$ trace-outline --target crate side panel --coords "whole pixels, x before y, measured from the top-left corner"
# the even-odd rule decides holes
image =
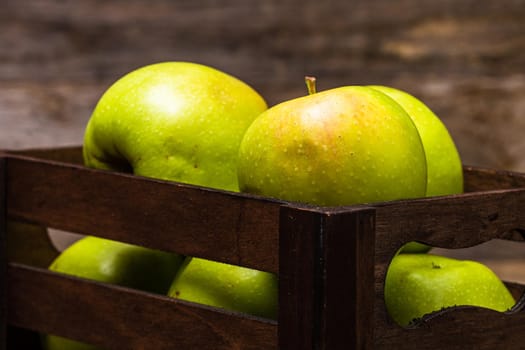
[[[505,314],[486,309],[466,307],[446,311],[434,317],[415,329],[405,329],[393,324],[377,333],[375,349],[395,349],[399,348],[406,349],[477,349],[482,350],[505,349],[522,349],[524,340],[523,327],[525,320],[525,311]]]
[[[65,147],[43,148],[34,148],[18,150],[8,151],[9,154],[42,159],[66,163],[77,164],[83,164],[83,153],[82,146],[63,146]]]
[[[177,301],[170,298],[53,273],[43,269],[11,264],[9,270],[9,321],[13,325],[39,331],[43,333],[55,334],[91,343],[110,349],[171,349],[175,347],[187,349],[275,349],[277,340],[277,326],[274,322]]]
[[[466,192],[485,191],[503,189],[507,189],[525,187],[525,174],[515,172],[500,170],[465,166],[464,169],[464,176],[465,190]]]
[[[522,209],[525,204],[525,191],[520,189],[474,193],[457,196],[426,199],[386,204],[376,208],[375,292],[375,344],[378,349],[394,345],[410,348],[442,347],[459,349],[480,345],[479,349],[492,349],[498,343],[491,338],[503,338],[505,346],[516,346],[520,327],[515,324],[522,322],[523,311],[508,316],[487,310],[469,309],[451,311],[433,319],[416,330],[406,330],[396,325],[388,316],[384,300],[384,281],[389,264],[396,252],[404,243],[415,240],[432,245],[450,249],[474,246],[493,239],[524,240],[525,224],[525,214]],[[443,340],[443,334],[447,334],[447,341]]]
[[[389,260],[397,250],[405,243],[411,241],[417,241],[437,247],[452,249],[469,247],[483,243],[493,239],[523,240],[523,236],[518,233],[525,228],[525,213],[522,209],[525,205],[525,189],[510,189],[497,191],[475,193],[446,197],[438,197],[408,201],[387,203],[377,207],[376,238],[376,257]]]
[[[7,195],[9,200],[8,213],[10,217],[21,219],[51,227],[79,233],[101,236],[107,238],[176,252],[259,269],[274,272],[278,270],[278,223],[279,203],[254,199],[250,197],[132,176],[89,169],[77,166],[14,158],[9,158]]]

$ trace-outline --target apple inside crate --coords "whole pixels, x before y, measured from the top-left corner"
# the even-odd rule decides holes
[[[75,147],[1,153],[0,172],[2,204],[0,222],[3,262],[1,311],[3,348],[27,348],[38,333],[59,335],[110,349],[233,349],[334,349],[341,348],[466,349],[520,349],[525,325],[523,284],[507,284],[518,301],[513,310],[503,313],[477,307],[457,307],[434,313],[409,328],[399,326],[388,315],[384,300],[384,280],[389,263],[403,244],[413,241],[450,249],[474,246],[493,239],[525,240],[525,175],[503,171],[464,167],[466,194],[342,207],[318,207],[86,168],[81,165],[81,148]],[[279,276],[279,309],[277,321],[177,300],[161,295],[60,274],[48,270],[46,265],[56,254],[44,233],[28,234],[27,239],[7,240],[6,221],[17,221],[120,241],[151,248],[228,263],[274,273]]]

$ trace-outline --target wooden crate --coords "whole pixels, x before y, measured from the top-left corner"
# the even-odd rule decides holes
[[[508,314],[472,307],[453,308],[426,318],[419,326],[408,329],[395,325],[386,312],[383,294],[385,274],[390,260],[401,245],[409,241],[418,241],[446,248],[470,247],[495,238],[523,241],[525,237],[525,174],[465,167],[466,193],[461,195],[344,207],[322,208],[85,168],[81,164],[80,147],[0,153],[0,224],[2,259],[1,318],[2,350],[9,344],[18,349],[31,338],[24,329],[62,335],[113,349],[433,349],[522,349],[525,335],[524,285],[508,284],[520,302]],[[26,221],[43,226],[92,235],[268,271],[279,274],[279,316],[277,322],[172,299],[167,297],[49,272],[45,267],[7,261],[5,224],[7,219]]]

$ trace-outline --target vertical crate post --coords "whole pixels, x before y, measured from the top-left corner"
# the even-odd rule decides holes
[[[363,349],[372,348],[373,343],[374,279],[374,226],[375,210],[370,208],[358,208],[335,211],[319,208],[306,208],[283,206],[280,213],[279,268],[280,283],[279,288],[279,349],[335,349],[343,345],[349,348]]]
[[[6,159],[0,151],[0,269],[1,267],[0,276],[0,328],[0,350],[5,350],[7,346],[7,225],[6,188],[7,175],[6,177],[7,168],[6,167],[7,163]]]
[[[343,348],[360,349],[373,349],[375,282],[374,272],[375,248],[375,210],[371,208],[361,208],[348,210],[326,215],[324,219],[323,250],[324,269],[323,274],[323,301],[321,338],[322,348],[327,350]]]
[[[314,211],[293,207],[283,206],[280,211],[279,240],[279,284],[278,349],[317,349],[319,345],[319,338],[317,332],[319,328],[319,312],[315,307],[320,305],[320,271],[321,265],[318,239],[322,230],[322,214]]]

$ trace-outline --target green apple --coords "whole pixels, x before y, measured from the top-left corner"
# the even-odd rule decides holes
[[[48,350],[101,350],[99,347],[92,345],[61,337],[49,335],[42,337],[42,348]]]
[[[393,99],[402,106],[405,111],[409,114],[417,128],[422,141],[425,153],[427,165],[427,181],[426,196],[436,196],[463,193],[463,172],[461,160],[455,144],[446,127],[438,117],[420,100],[408,93],[391,87],[381,86],[371,86],[371,88],[380,91]]]
[[[165,252],[120,242],[114,241],[92,236],[86,236],[73,244],[61,253],[50,266],[50,270],[99,281],[148,291],[161,294],[166,292],[176,272],[182,263],[183,257],[178,254]]]
[[[277,319],[278,299],[278,277],[271,273],[198,258],[191,258],[187,257],[168,292],[169,296],[179,299],[245,313],[271,319]]]
[[[433,196],[456,194],[463,192],[463,172],[461,160],[455,144],[446,127],[438,117],[420,100],[408,93],[391,87],[383,86],[370,86],[373,88],[389,96],[402,106],[412,119],[417,128],[421,138],[425,152],[427,167],[427,184],[426,197]],[[415,242],[411,242],[404,246],[402,250],[403,253],[421,252],[428,251],[430,247]]]
[[[143,67],[124,76],[109,88],[99,101],[87,126],[84,141],[84,159],[87,166],[102,169],[131,172],[138,175],[181,182],[225,190],[238,191],[237,172],[238,149],[245,131],[255,118],[267,108],[266,102],[256,91],[245,83],[230,75],[207,66],[186,62],[166,62]],[[250,270],[232,266],[228,268],[229,276],[249,276]],[[206,286],[211,290],[221,288],[214,279],[209,279]],[[238,291],[234,305],[244,305],[240,299],[245,295],[242,291]],[[226,270],[223,266],[213,264],[217,269],[216,274],[223,274]],[[275,287],[271,284],[262,289],[270,291]],[[250,305],[249,299],[245,304]]]
[[[398,254],[392,261],[387,272],[384,291],[387,310],[394,321],[403,326],[407,326],[412,321],[435,311],[454,306],[478,306],[504,312],[514,306],[515,301],[511,294],[499,278],[486,266],[478,262],[466,260],[459,260],[431,254]]]
[[[76,242],[62,252],[49,267],[50,270],[75,276],[137,289],[160,294],[166,294],[175,275],[185,258],[178,254],[165,252],[91,236],[87,236]],[[52,350],[67,350],[98,349],[96,347],[60,337],[46,335],[42,337],[45,349]]]
[[[145,66],[127,74],[112,85],[101,97],[87,125],[84,138],[84,159],[87,166],[102,169],[131,172],[137,175],[182,182],[238,192],[236,169],[238,148],[245,131],[252,122],[267,106],[263,98],[247,84],[232,76],[208,66],[187,62],[165,62]]]
[[[241,191],[288,200],[326,206],[336,206],[421,197],[425,196],[427,179],[425,154],[418,131],[408,114],[388,96],[372,88],[360,86],[345,86],[286,101],[270,108],[259,116],[246,131],[239,150],[238,178]]]

